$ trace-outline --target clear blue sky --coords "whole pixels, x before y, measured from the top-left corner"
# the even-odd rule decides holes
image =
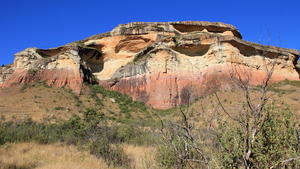
[[[269,31],[271,35],[270,45],[300,50],[300,0],[250,0],[246,1],[238,0],[217,0],[211,1],[205,0],[153,0],[149,1],[133,0],[127,0],[123,1],[119,0],[45,0],[13,0],[7,1],[1,0],[0,5],[0,18],[1,22],[0,31],[0,65],[12,63],[14,58],[14,54],[28,47],[36,47],[44,49],[63,45],[70,42],[83,39],[92,35],[106,32],[111,30],[119,24],[122,24],[136,21],[153,22],[159,21],[163,22],[172,21],[201,21],[222,22],[231,24],[238,28],[244,40],[268,44]],[[282,43],[280,44],[278,36],[279,31]]]

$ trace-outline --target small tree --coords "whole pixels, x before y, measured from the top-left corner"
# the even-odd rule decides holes
[[[293,113],[289,107],[277,109],[275,103],[265,106],[264,110],[265,118],[261,127],[255,136],[255,140],[251,145],[251,153],[245,164],[245,158],[249,155],[245,153],[248,147],[247,143],[250,144],[248,140],[252,139],[252,135],[249,135],[242,126],[229,120],[224,120],[224,118],[218,118],[218,136],[222,151],[220,156],[220,160],[224,167],[225,168],[238,168],[242,166],[245,168],[267,168],[275,165],[280,166],[279,164],[284,160],[294,158],[298,156],[298,143],[295,126],[295,121],[292,117]],[[294,161],[283,165],[297,169],[300,163],[295,161]],[[254,120],[250,116],[248,121]],[[248,122],[249,127],[252,123]]]
[[[225,168],[237,168],[242,167],[247,169],[254,168],[264,168],[269,167],[283,160],[283,158],[292,158],[297,157],[297,149],[295,149],[296,142],[295,141],[296,136],[295,133],[296,130],[293,122],[290,122],[292,113],[290,109],[281,110],[273,105],[275,104],[268,104],[272,95],[268,95],[268,87],[273,74],[274,68],[277,63],[276,57],[272,60],[267,57],[269,54],[266,48],[265,50],[257,51],[263,61],[265,70],[265,78],[261,81],[261,85],[255,88],[259,95],[256,97],[251,94],[254,88],[252,82],[253,78],[253,74],[250,67],[249,69],[238,65],[232,65],[230,74],[233,83],[242,94],[242,99],[236,113],[228,112],[216,93],[215,95],[223,112],[228,116],[227,120],[222,117],[218,119],[219,123],[219,127],[217,131],[220,144],[223,149],[220,159]]]
[[[203,112],[196,115],[191,107],[190,102],[192,95],[191,91],[185,90],[185,94],[186,96],[184,101],[188,104],[183,108],[179,106],[180,119],[176,121],[168,118],[164,120],[161,116],[161,123],[162,127],[160,131],[160,135],[157,137],[159,141],[160,145],[158,147],[158,154],[157,159],[160,165],[160,166],[170,168],[210,168],[209,159],[206,151],[211,148],[211,142],[210,131],[204,131],[199,128],[198,124],[199,118],[203,116]]]

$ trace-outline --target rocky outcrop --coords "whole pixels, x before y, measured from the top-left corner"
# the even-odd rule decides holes
[[[2,86],[4,87],[8,87],[12,84],[21,83],[31,83],[39,81],[45,81],[49,85],[55,85],[61,87],[67,85],[71,87],[75,93],[79,94],[81,90],[83,82],[86,81],[91,82],[91,74],[82,59],[83,56],[88,57],[95,56],[94,52],[95,50],[97,54],[97,50],[90,48],[86,47],[82,47],[74,43],[66,46],[50,49],[45,50],[32,47],[20,52],[15,54],[14,67],[14,71]]]
[[[14,68],[12,64],[8,64],[10,65],[5,65],[7,66],[4,65],[0,67],[0,87],[3,86],[6,81],[9,77],[14,71]]]
[[[134,100],[142,101],[155,108],[164,109],[187,103],[200,96],[219,90],[230,90],[231,86],[230,76],[233,72],[244,75],[251,72],[251,83],[255,85],[260,84],[266,73],[266,69],[275,63],[274,72],[272,78],[272,82],[280,81],[286,79],[299,80],[299,74],[295,66],[299,57],[299,51],[295,50],[262,45],[242,40],[242,36],[234,26],[222,23],[187,21],[183,22],[135,22],[127,24],[121,24],[110,32],[95,35],[83,40],[65,45],[61,47],[43,50],[35,48],[29,48],[15,55],[14,67],[15,71],[6,81],[4,86],[13,83],[27,83],[45,79],[49,85],[69,85],[75,92],[80,93],[81,86],[84,81],[90,82],[96,80],[108,89],[115,90],[131,95]]]

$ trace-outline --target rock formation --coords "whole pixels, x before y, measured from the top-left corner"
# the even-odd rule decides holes
[[[8,86],[13,83],[27,83],[44,80],[50,85],[64,86],[69,85],[75,93],[80,93],[83,82],[97,82],[107,88],[131,95],[134,100],[142,101],[155,108],[165,109],[189,102],[198,97],[219,90],[230,90],[230,76],[233,71],[243,74],[251,72],[251,84],[256,85],[260,84],[266,73],[266,68],[270,68],[271,63],[276,62],[272,78],[272,83],[286,79],[299,80],[299,74],[296,68],[297,61],[299,57],[299,51],[271,46],[266,46],[242,40],[242,36],[234,26],[217,22],[184,21],[186,22],[135,22],[127,24],[121,24],[109,32],[92,36],[86,39],[50,49],[29,48],[16,54],[13,67],[14,71],[7,79],[2,74],[0,79],[3,87]]]

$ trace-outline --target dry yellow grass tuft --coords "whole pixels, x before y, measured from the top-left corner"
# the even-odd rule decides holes
[[[82,151],[78,151],[75,146],[66,146],[59,143],[48,145],[42,145],[35,143],[20,143],[18,144],[5,144],[0,147],[0,169],[17,168],[25,168],[48,169],[99,169],[97,168],[105,169],[109,168],[105,162],[101,159],[98,159],[87,152]]]
[[[133,160],[131,165],[130,168],[141,169],[153,169],[158,168],[155,159],[155,148],[153,147],[140,146],[128,145],[124,145],[124,149],[126,154],[129,155],[130,159]]]

